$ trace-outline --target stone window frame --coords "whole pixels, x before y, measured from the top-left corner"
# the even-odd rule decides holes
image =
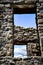
[[[13,8],[13,25],[14,25],[14,14],[31,14],[31,13],[34,14],[35,13],[36,14],[36,18],[35,19],[36,19],[36,25],[37,25],[37,10],[36,9],[37,9],[36,4],[35,4],[35,7],[33,7],[32,9],[30,7],[28,8],[28,7],[25,8],[25,7],[24,8],[19,7],[20,5],[17,5],[17,4],[11,6]],[[14,57],[14,45],[15,45],[15,42],[13,42],[13,57]],[[27,48],[27,56],[28,56],[28,48]],[[27,45],[28,42],[25,45]],[[23,6],[22,4],[21,6]],[[21,12],[19,12],[20,10]],[[14,10],[16,10],[14,11]],[[37,26],[36,27],[37,28]],[[13,32],[14,33],[14,31]],[[18,42],[20,42],[18,41]],[[16,7],[15,6],[16,6]],[[29,9],[30,9],[30,10]],[[33,9],[33,10],[32,10]],[[31,10],[31,11],[30,10]],[[18,11],[18,12],[17,11]],[[14,29],[13,29],[14,30]],[[22,41],[21,41],[22,42]],[[30,42],[29,42],[30,43]],[[24,45],[24,44],[23,45]]]

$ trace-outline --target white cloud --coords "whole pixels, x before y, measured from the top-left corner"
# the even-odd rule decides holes
[[[26,47],[27,46],[20,46],[16,47],[15,45],[14,52],[14,57],[27,57],[26,54],[27,56]]]

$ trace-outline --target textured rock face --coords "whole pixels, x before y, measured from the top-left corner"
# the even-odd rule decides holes
[[[43,0],[5,0],[7,1],[3,0],[0,0],[0,65],[29,65],[27,64],[32,65],[43,65],[43,44],[42,46],[43,42]],[[16,11],[17,14],[17,11],[20,11],[18,12],[22,11],[24,12],[23,10],[25,10],[25,7],[27,11],[26,12],[27,12],[31,9],[32,12],[35,12],[30,8],[34,8],[35,6],[36,8],[37,12],[36,10],[37,14],[37,23],[38,35],[40,36],[37,36],[36,32],[37,33],[35,29],[26,29],[15,27],[14,29],[13,24],[13,10],[14,8],[14,12],[16,8],[21,9]],[[20,41],[25,41],[27,45],[27,49],[28,53],[27,51],[29,57],[26,59],[21,59],[17,58],[19,59],[15,59],[11,56],[13,56],[13,43],[16,42],[22,42]],[[33,58],[35,57],[30,58],[28,58],[32,56],[40,56],[40,57],[39,57]],[[41,49],[41,56],[40,55],[40,47]],[[27,8],[29,8],[29,10],[28,9]]]
[[[1,4],[3,1],[4,3],[8,2],[13,3],[21,3],[19,2],[24,3],[30,3],[28,2],[32,3],[30,2],[36,2],[38,0],[5,0],[7,1],[3,0],[5,1],[1,0],[0,0]]]
[[[0,56],[7,56],[5,55],[10,56],[12,56],[12,53],[11,55],[12,51],[12,47],[9,46],[11,46],[13,42],[13,37],[12,39],[13,35],[13,22],[12,24],[13,20],[12,22],[12,15],[13,17],[12,12],[13,12],[11,6],[10,8],[10,4],[7,4],[3,5],[5,4],[0,4],[1,5],[0,8],[0,24],[1,22],[0,29],[0,43],[1,47],[0,52]],[[11,52],[10,52],[10,51],[11,51]]]
[[[26,28],[26,29],[22,27],[17,26],[17,28],[15,25],[14,32],[14,42],[15,40],[20,41],[31,41],[36,40],[36,43],[38,39],[37,34],[37,30],[33,28]]]
[[[18,26],[16,27],[15,25],[14,32],[14,44],[23,44],[27,45],[27,55],[30,56],[39,56],[40,55],[39,48],[38,39],[37,34],[37,30],[33,28],[25,28]]]
[[[39,0],[40,1],[40,5],[38,2],[37,5],[37,16],[38,28],[39,35],[40,41],[41,51],[42,57],[43,55],[43,48],[42,44],[43,40],[42,41],[43,37],[43,7],[42,0],[41,1]]]
[[[23,59],[19,58],[15,59],[17,58],[7,57],[2,57],[4,58],[0,58],[1,62],[0,60],[1,65],[43,65],[43,58],[38,57],[40,58],[37,57],[38,58],[34,57],[36,58],[31,58],[33,57]]]

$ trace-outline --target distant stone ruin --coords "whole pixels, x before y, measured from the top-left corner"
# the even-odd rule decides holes
[[[0,65],[43,65],[43,0],[0,0]],[[31,13],[35,13],[36,15],[36,29],[32,28],[26,28],[26,29],[22,27],[14,26],[14,18],[13,20],[14,16],[12,15],[17,14],[23,14],[26,13],[24,14],[28,13],[26,14]],[[20,45],[26,45],[27,49],[27,58],[14,58],[14,46],[15,44]]]

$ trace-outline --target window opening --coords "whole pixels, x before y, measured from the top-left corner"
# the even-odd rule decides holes
[[[36,22],[35,17],[36,19],[36,14],[14,14],[14,25],[16,26],[20,26],[26,28],[33,28],[31,27],[36,28]]]
[[[15,37],[17,35],[17,32],[20,32],[19,28],[23,28],[24,29],[24,28],[27,29],[27,28],[33,28],[34,29],[35,28],[36,29],[36,14],[34,13],[34,14],[14,14],[14,25],[15,25],[16,32],[15,32],[16,34],[15,34]],[[14,57],[23,57],[24,58],[27,57],[27,50],[26,50],[26,45],[14,45]],[[23,33],[20,33],[19,36]],[[26,36],[27,34],[25,35]],[[25,48],[24,47],[25,47]],[[23,49],[24,48],[24,49]],[[24,50],[25,50],[25,51]],[[21,51],[22,51],[22,52]]]
[[[14,45],[14,57],[25,58],[27,57],[27,54],[26,45]]]

